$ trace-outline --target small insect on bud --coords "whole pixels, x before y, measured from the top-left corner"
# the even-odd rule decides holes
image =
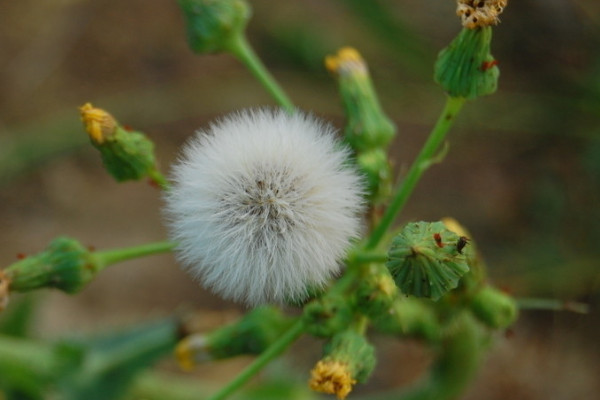
[[[426,297],[437,300],[447,292],[457,287],[459,280],[469,269],[466,258],[455,246],[443,246],[444,243],[456,243],[461,240],[457,234],[448,230],[442,222],[429,223],[423,222],[409,223],[393,240],[389,253],[389,260],[387,265],[396,283],[404,294],[420,297]]]
[[[459,254],[463,254],[462,252],[466,245],[468,244],[469,240],[466,236],[460,236],[456,244],[456,250],[457,250]]]

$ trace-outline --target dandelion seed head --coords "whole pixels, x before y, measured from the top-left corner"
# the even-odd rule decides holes
[[[177,254],[187,270],[208,288],[225,298],[253,305],[303,300],[309,287],[322,287],[340,271],[340,263],[352,239],[358,237],[360,230],[360,215],[363,205],[363,181],[348,162],[350,152],[336,140],[334,128],[310,115],[299,112],[291,115],[281,110],[258,109],[231,114],[199,132],[186,145],[181,158],[172,170],[173,187],[166,197],[166,213],[169,219],[172,239],[178,242]]]

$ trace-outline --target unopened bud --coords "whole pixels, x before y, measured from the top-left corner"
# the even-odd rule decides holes
[[[512,324],[516,320],[518,313],[518,308],[514,299],[506,294],[492,287],[488,286],[478,291],[471,300],[470,306],[471,310],[476,317],[487,325],[492,328],[506,328]]]
[[[82,121],[92,143],[100,152],[105,167],[112,176],[119,182],[130,180],[138,180],[148,177],[162,185],[164,178],[158,173],[154,151],[154,143],[141,132],[124,129],[108,112],[102,109],[93,107],[89,102],[80,108]]]
[[[404,294],[430,298],[435,301],[451,290],[457,287],[461,277],[469,271],[466,255],[462,253],[461,244],[465,239],[455,233],[448,230],[442,222],[428,223],[424,222],[408,223],[403,229],[393,240],[389,253],[389,260],[386,264],[398,286]]]
[[[4,277],[8,280],[10,291],[22,292],[45,287],[51,287],[59,289],[67,293],[76,293],[92,280],[102,267],[88,250],[77,241],[66,237],[59,237],[50,243],[47,249],[35,255],[30,256],[13,264],[4,270]]]
[[[213,53],[231,50],[232,43],[240,38],[243,33],[251,14],[251,8],[247,1],[243,0],[178,0],[186,22],[188,43],[193,51],[199,53]]]
[[[398,288],[390,274],[383,264],[374,264],[370,265],[366,275],[359,283],[356,292],[356,298],[357,308],[364,314],[369,317],[376,317],[389,311],[398,295]]]
[[[315,336],[322,337],[330,337],[339,332],[347,328],[352,318],[352,311],[347,299],[341,296],[326,296],[314,300],[305,306],[302,317],[305,323],[305,327],[307,332]]]
[[[490,48],[492,36],[492,28],[488,26],[482,28],[472,29],[463,28],[456,38],[443,50],[439,54],[435,66],[434,78],[446,91],[452,97],[471,99],[481,96],[491,94],[496,91],[499,72],[496,61],[490,52]]]
[[[423,302],[422,300],[410,297],[400,297],[395,300],[387,313],[383,313],[373,320],[373,324],[380,332],[392,335],[396,335],[418,339],[423,339],[429,342],[436,342],[440,339],[442,330],[436,314],[430,303]]]
[[[291,319],[287,317],[274,307],[264,306],[255,309],[237,321],[206,334],[192,334],[181,340],[176,349],[176,355],[180,365],[184,369],[189,370],[195,365],[205,361],[228,358],[240,355],[253,355],[260,354],[282,334],[292,323]]]
[[[368,343],[364,336],[352,330],[348,330],[335,335],[326,346],[324,358],[318,362],[311,372],[311,377],[309,385],[313,390],[324,393],[336,395],[338,399],[344,399],[351,391],[354,384],[365,382],[373,371],[376,361],[374,347]]]
[[[383,112],[371,81],[366,63],[359,53],[354,48],[346,47],[339,50],[336,55],[326,57],[325,64],[328,70],[337,76],[343,105],[347,119],[347,123],[345,131],[346,139],[351,146],[359,153],[366,150],[378,148],[385,148],[391,141],[395,134],[396,129],[393,123]]]

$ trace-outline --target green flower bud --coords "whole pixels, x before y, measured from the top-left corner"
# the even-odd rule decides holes
[[[336,334],[326,346],[324,358],[318,362],[311,372],[311,378],[308,385],[314,390],[323,393],[334,394],[340,399],[344,399],[350,392],[356,382],[365,382],[373,371],[376,361],[374,347],[368,343],[364,336],[352,330],[349,330]]]
[[[347,119],[347,124],[345,132],[347,142],[359,153],[368,150],[387,147],[395,135],[396,128],[391,120],[386,116],[381,108],[368,72],[367,66],[359,53],[353,48],[346,47],[339,50],[337,55],[327,57],[325,61],[327,69],[338,77],[340,92]]]
[[[506,328],[516,321],[518,314],[518,308],[515,300],[511,297],[490,286],[487,286],[478,291],[471,300],[470,304],[470,308],[474,315],[481,321],[490,327],[501,329]]]
[[[125,129],[107,112],[88,103],[80,108],[82,121],[93,145],[100,151],[103,162],[109,173],[119,182],[130,180],[139,180],[148,176],[162,186],[167,183],[158,172],[154,152],[154,144],[143,133]]]
[[[429,342],[435,342],[439,341],[442,331],[435,312],[431,306],[421,300],[409,297],[395,299],[387,314],[380,314],[373,322],[376,329],[383,333],[419,339],[423,339]]]
[[[493,29],[489,26],[473,29],[463,28],[457,37],[452,41],[448,47],[441,51],[435,64],[434,78],[448,93],[452,97],[460,97],[468,99],[473,99],[479,96],[491,94],[496,91],[499,72],[496,61],[490,53],[490,47]]]
[[[306,331],[311,334],[318,337],[329,337],[342,330],[347,328],[352,318],[352,310],[348,300],[341,296],[326,296],[314,300],[304,307],[303,317]]]
[[[364,278],[359,281],[355,296],[356,306],[364,315],[374,318],[382,314],[387,314],[390,310],[394,301],[397,297],[398,293],[398,289],[393,279],[385,266],[381,264],[370,264],[369,268]]]
[[[9,290],[22,292],[44,287],[51,287],[59,289],[67,293],[76,293],[92,280],[102,267],[87,249],[74,239],[63,237],[59,237],[51,242],[45,251],[25,258],[13,264],[4,270],[4,276],[9,282]]]
[[[234,356],[251,354],[255,355],[261,353],[291,326],[292,320],[284,315],[275,307],[266,306],[257,308],[245,315],[239,320],[229,325],[220,328],[208,334],[191,334],[179,342],[176,349],[176,355],[180,365],[184,369],[188,370],[198,363],[209,360],[229,358]]]
[[[390,164],[387,157],[386,151],[380,148],[377,148],[357,154],[357,163],[360,169],[366,177],[367,189],[370,198],[376,203],[381,199],[385,199],[389,197],[392,191],[392,173]]]
[[[251,8],[247,1],[241,0],[178,0],[186,22],[188,43],[193,51],[197,53],[213,53],[231,50],[230,45],[241,37],[251,16]]]
[[[399,234],[395,236],[388,254],[390,259],[386,264],[398,286],[404,294],[430,298],[435,301],[442,297],[447,292],[457,287],[461,277],[469,271],[466,256],[462,252],[466,239],[447,229],[442,222],[428,223],[424,222],[408,223]]]

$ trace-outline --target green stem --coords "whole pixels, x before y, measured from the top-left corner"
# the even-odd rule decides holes
[[[357,264],[378,263],[382,263],[388,261],[388,256],[386,253],[372,252],[358,252],[353,254],[351,258],[348,260],[348,264]]]
[[[230,43],[229,50],[245,65],[264,87],[283,108],[291,114],[295,108],[292,102],[265,67],[243,35],[237,35]]]
[[[173,242],[166,241],[162,242],[158,242],[125,248],[95,252],[94,255],[102,266],[108,266],[120,262],[141,257],[172,251],[177,244]]]
[[[539,310],[562,311],[569,311],[581,314],[588,314],[590,308],[588,304],[578,302],[553,299],[535,298],[518,298],[516,301],[519,308],[523,310]]]
[[[207,399],[210,400],[223,400],[237,390],[256,374],[268,363],[280,354],[304,332],[304,326],[301,319],[299,320],[275,342],[269,347],[227,385],[218,392]]]
[[[167,191],[170,187],[170,185],[168,181],[162,173],[157,169],[154,169],[149,171],[148,175],[150,179],[160,187],[163,191]]]
[[[372,249],[376,248],[386,232],[390,227],[410,196],[424,172],[431,164],[432,160],[435,156],[438,149],[445,138],[446,134],[453,123],[456,116],[465,102],[465,98],[448,97],[444,108],[437,122],[417,158],[413,163],[377,227],[373,231],[366,245],[366,249]]]

